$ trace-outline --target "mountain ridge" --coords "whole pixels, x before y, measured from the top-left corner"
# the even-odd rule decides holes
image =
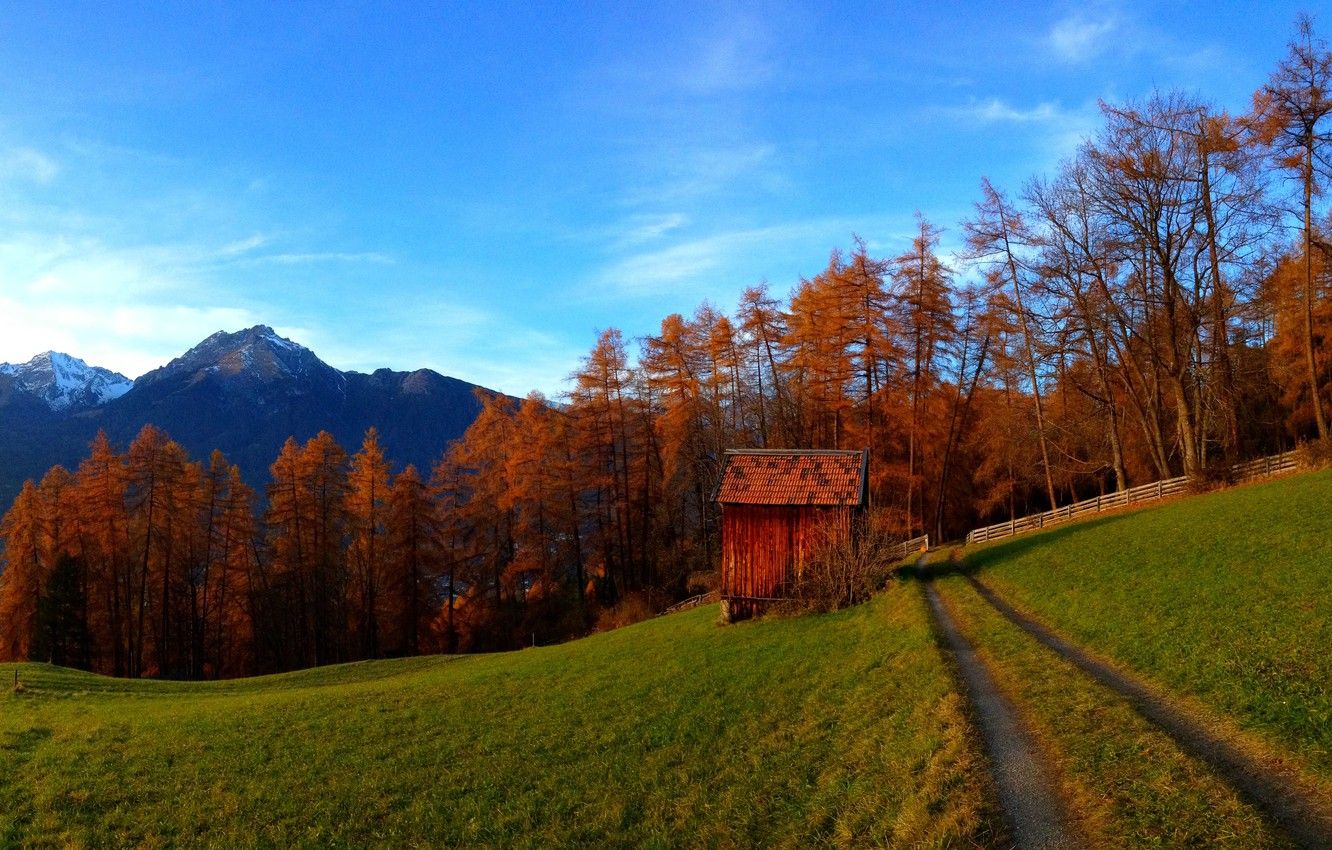
[[[53,405],[47,401],[59,383],[59,368],[50,370],[45,384],[30,376],[24,384],[10,371],[0,370],[0,503],[6,507],[26,478],[38,478],[55,463],[74,469],[97,430],[104,430],[114,445],[123,449],[146,423],[162,428],[198,460],[220,448],[254,487],[263,485],[281,444],[290,436],[302,441],[325,429],[350,451],[356,449],[369,426],[377,427],[387,455],[398,467],[411,463],[426,472],[454,440],[461,436],[481,408],[476,393],[499,395],[495,391],[424,368],[406,372],[382,368],[370,373],[338,370],[322,361],[312,350],[278,334],[266,324],[237,331],[214,333],[172,360],[133,381],[69,355],[50,353],[58,366],[67,362],[82,364],[89,375],[118,376],[114,396],[91,403]],[[86,390],[80,398],[94,401]]]
[[[134,382],[120,373],[98,366],[91,366],[81,358],[65,353],[47,350],[20,364],[0,363],[0,377],[9,379],[11,391],[25,392],[35,396],[55,411],[99,406],[120,397],[132,387]]]

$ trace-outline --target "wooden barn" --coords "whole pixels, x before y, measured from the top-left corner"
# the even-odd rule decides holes
[[[785,597],[813,547],[827,534],[851,536],[859,532],[868,503],[868,450],[728,450],[716,497],[722,513],[721,598],[730,619],[741,619],[759,613],[767,604]]]

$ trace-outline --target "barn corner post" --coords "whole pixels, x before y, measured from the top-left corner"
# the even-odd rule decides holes
[[[741,450],[733,449],[726,452],[721,478],[714,499],[721,509],[722,533],[720,576],[724,619],[729,622],[761,614],[770,604],[792,595],[806,560],[824,536],[856,546],[867,528],[869,493],[869,450]]]

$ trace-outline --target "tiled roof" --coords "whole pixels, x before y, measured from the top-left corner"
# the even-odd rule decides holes
[[[734,451],[728,451],[716,501],[729,504],[855,506],[863,504],[865,489],[866,453],[861,451]]]

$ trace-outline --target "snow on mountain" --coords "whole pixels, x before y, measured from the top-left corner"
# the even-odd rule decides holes
[[[142,388],[168,383],[212,381],[216,387],[226,386],[228,392],[249,396],[261,403],[272,401],[271,394],[286,395],[314,392],[321,387],[338,394],[346,393],[346,375],[322,362],[311,350],[279,335],[265,324],[235,332],[218,331],[164,366],[139,378],[135,387]]]
[[[123,396],[135,383],[125,376],[100,367],[90,366],[82,359],[58,352],[46,351],[21,364],[0,363],[0,374],[10,377],[16,387],[42,399],[51,410],[59,412],[75,409],[96,407]]]

